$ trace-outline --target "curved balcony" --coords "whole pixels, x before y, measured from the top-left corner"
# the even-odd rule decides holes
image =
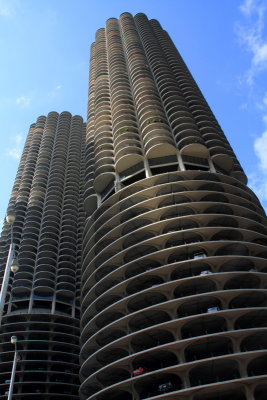
[[[178,154],[177,153],[177,151],[174,145],[174,142],[172,138],[168,135],[161,131],[156,131],[154,132],[149,134],[147,139],[148,139],[145,144],[145,149],[146,155],[148,159],[157,158],[160,153],[161,158],[162,157],[166,157],[174,155]]]
[[[225,148],[220,146],[215,146],[217,147],[212,147],[209,149],[210,151],[211,158],[216,166],[217,165],[221,168],[226,171],[230,171],[233,167],[233,158],[230,156]]]
[[[203,139],[195,136],[193,135],[194,136],[188,137],[183,139],[178,142],[178,149],[180,150],[182,155],[188,155],[197,157],[208,158],[209,156],[209,151],[205,145],[205,143]]]
[[[109,167],[105,166],[106,167],[102,167],[101,170],[99,168],[98,175],[95,179],[94,184],[94,188],[97,193],[101,193],[113,182],[115,178],[114,169],[113,167]]]

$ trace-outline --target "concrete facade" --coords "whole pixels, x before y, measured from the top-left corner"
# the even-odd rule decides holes
[[[267,368],[267,303],[267,222],[265,214],[256,196],[246,185],[247,179],[227,139],[180,55],[168,35],[156,20],[148,20],[144,14],[123,13],[119,19],[111,18],[106,23],[106,27],[98,30],[91,51],[87,128],[79,116],[51,113],[31,126],[16,178],[8,210],[15,210],[14,238],[20,269],[11,279],[3,317],[1,336],[0,398],[6,399],[14,351],[9,336],[17,334],[20,357],[15,382],[14,399],[61,400],[65,399],[104,400],[178,399],[183,400],[265,400]],[[3,275],[10,239],[10,227],[5,224],[1,239]],[[77,381],[79,365],[81,384]]]

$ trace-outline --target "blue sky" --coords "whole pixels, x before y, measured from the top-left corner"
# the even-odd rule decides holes
[[[249,183],[267,210],[267,28],[265,24],[267,13],[267,2],[263,0],[134,0],[45,0],[0,0],[0,51],[1,57],[0,70],[0,179],[1,185],[0,208],[0,218],[4,217],[8,200],[17,168],[19,159],[29,126],[40,115],[44,115],[53,110],[60,112],[66,110],[86,117],[89,49],[97,29],[104,26],[105,21],[110,17],[118,17],[122,12],[127,11],[132,13],[143,12],[150,18],[158,19],[162,25],[169,33],[191,71],[235,151],[249,178]]]

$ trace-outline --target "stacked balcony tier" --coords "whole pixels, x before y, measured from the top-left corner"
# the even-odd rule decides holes
[[[228,141],[183,60],[168,35],[155,20],[149,21],[144,14],[138,14],[134,17],[128,13],[123,13],[119,19],[111,18],[106,22],[106,28],[97,30],[96,39],[91,48],[91,60],[88,105],[88,121],[86,145],[88,157],[86,173],[85,207],[88,214],[93,213],[102,202],[118,190],[146,177],[172,171],[196,169],[227,174],[246,184],[246,177]]]
[[[87,222],[85,229],[82,278],[81,357],[81,398],[89,400],[171,399],[198,400],[235,398],[249,400],[252,393],[263,393],[266,386],[267,343],[266,339],[267,271],[267,223],[264,212],[257,199],[247,187],[233,178],[221,174],[203,173],[199,171],[187,171],[160,175],[142,180],[118,192],[105,201]],[[259,395],[255,395],[254,399],[264,399]]]
[[[8,210],[15,213],[15,222],[13,228],[13,240],[15,244],[15,251],[19,264],[19,269],[10,279],[2,321],[1,352],[0,397],[6,394],[12,366],[12,353],[14,349],[10,343],[10,338],[14,333],[18,339],[18,349],[20,356],[15,382],[13,397],[17,399],[39,398],[48,399],[78,398],[78,347],[80,300],[80,269],[82,236],[85,217],[83,206],[84,178],[84,151],[85,125],[80,116],[72,116],[67,112],[60,113],[52,112],[46,117],[39,117],[36,123],[31,126],[21,160]],[[3,276],[11,237],[10,227],[5,224],[1,242],[3,251],[1,276]],[[61,338],[57,323],[63,324],[61,331],[75,336],[75,344],[72,338],[68,345],[68,337]],[[61,373],[68,369],[73,378]],[[47,329],[51,323],[51,330]]]

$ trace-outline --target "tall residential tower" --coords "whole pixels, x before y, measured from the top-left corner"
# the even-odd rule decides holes
[[[144,14],[131,15],[125,12],[119,19],[108,19],[105,29],[98,30],[91,51],[90,81],[86,146],[87,167],[86,174],[85,209],[89,216],[85,227],[81,289],[81,399],[100,400],[178,399],[185,400],[263,400],[267,389],[266,378],[267,347],[266,322],[267,223],[264,212],[256,197],[246,185],[246,177],[231,147],[189,71],[168,35],[155,20],[149,21]]]
[[[118,20],[114,18],[108,19],[105,29],[98,30],[91,51],[87,131],[81,117],[52,113],[46,117],[40,117],[30,130],[16,179],[9,207],[16,215],[13,232],[20,268],[11,279],[3,315],[1,336],[0,399],[6,399],[14,351],[9,336],[17,334],[19,355],[13,400],[61,400],[78,398],[77,370],[80,363],[80,400],[139,400],[143,399],[194,400],[266,400],[267,368],[267,220],[258,199],[246,185],[246,177],[231,147],[202,94],[168,35],[155,20],[148,20],[144,14],[123,13]],[[11,234],[10,227],[5,225],[1,241],[3,250],[2,269],[3,275]],[[79,289],[81,293],[81,307],[79,303]]]

